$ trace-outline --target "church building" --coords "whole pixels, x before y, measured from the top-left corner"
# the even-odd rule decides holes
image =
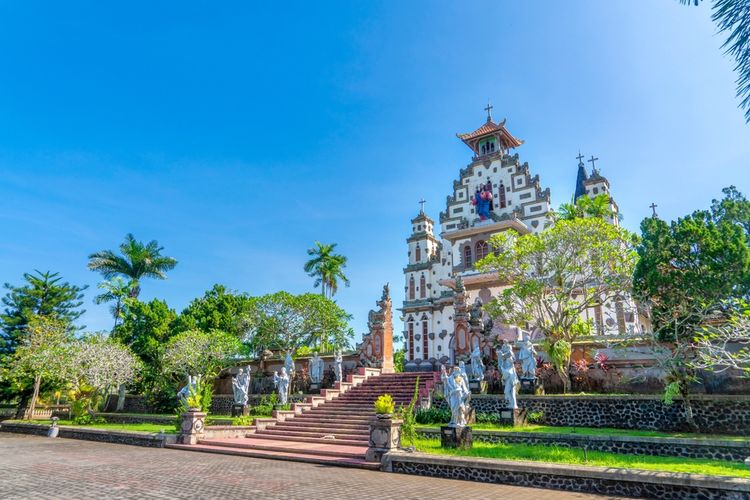
[[[525,142],[512,135],[506,127],[506,119],[496,123],[491,116],[492,107],[488,105],[486,122],[474,131],[456,135],[472,152],[471,162],[461,170],[439,218],[439,228],[435,228],[435,221],[424,212],[424,204],[411,223],[411,234],[408,238],[408,263],[404,269],[405,299],[401,310],[404,323],[407,370],[435,370],[442,364],[453,364],[467,357],[476,341],[487,355],[491,355],[492,345],[501,339],[511,341],[521,340],[525,334],[538,341],[538,332],[527,332],[524,325],[494,325],[479,307],[498,294],[503,285],[495,273],[479,273],[473,266],[490,251],[488,241],[493,234],[510,230],[522,234],[541,232],[552,224],[550,190],[542,187],[539,175],[533,175],[528,164],[520,161],[518,153],[510,153]],[[587,319],[593,320],[595,330],[599,336],[625,335],[640,332],[640,324],[636,307],[632,300],[624,298],[613,303],[606,303],[587,311]],[[597,169],[592,155],[592,173],[588,172],[579,153],[575,197],[609,194],[614,216],[610,222],[617,225],[617,206],[610,193],[610,183]]]

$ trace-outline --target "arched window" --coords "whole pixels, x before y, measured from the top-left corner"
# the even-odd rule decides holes
[[[424,275],[421,275],[420,280],[420,298],[425,298],[426,296],[426,280]]]
[[[419,245],[416,246],[415,255],[415,259],[417,263],[421,261],[421,249]]]
[[[415,298],[415,283],[414,278],[412,275],[409,280],[409,300],[414,300]]]
[[[476,243],[475,248],[475,257],[477,261],[478,261],[485,257],[488,253],[488,245],[485,241],[481,240]]]
[[[499,186],[499,207],[502,208],[506,208],[507,204],[506,199],[506,190],[504,184],[501,182]]]
[[[464,248],[464,268],[468,269],[472,267],[472,253],[471,246],[467,244]]]

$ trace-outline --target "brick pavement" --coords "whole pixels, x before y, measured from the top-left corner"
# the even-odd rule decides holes
[[[412,476],[273,460],[269,460],[90,442],[0,433],[0,498],[7,499],[43,498],[48,499],[122,498],[283,499],[406,499],[449,498],[474,499],[501,498],[534,500],[546,497],[561,499],[596,498],[590,495]]]

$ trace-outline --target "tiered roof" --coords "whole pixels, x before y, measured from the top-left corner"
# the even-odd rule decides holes
[[[479,154],[479,142],[484,138],[493,136],[498,138],[500,144],[505,151],[522,145],[524,141],[516,138],[505,128],[506,118],[499,123],[495,123],[489,116],[487,122],[473,132],[462,134],[455,134],[460,139],[477,154]]]

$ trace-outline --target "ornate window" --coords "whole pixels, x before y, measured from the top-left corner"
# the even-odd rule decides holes
[[[488,245],[485,241],[481,240],[476,243],[475,248],[475,255],[476,261],[478,261],[485,257],[488,253]]]
[[[466,245],[464,248],[464,268],[468,269],[472,267],[472,250],[470,245]]]
[[[424,275],[421,275],[420,280],[420,298],[425,298],[426,296],[426,280]]]
[[[506,199],[506,191],[503,183],[501,181],[499,188],[499,208],[506,208],[507,204]]]
[[[419,245],[420,244],[417,244],[415,252],[415,259],[418,264],[421,260],[421,249]]]
[[[414,359],[414,323],[409,321],[408,326],[408,337],[409,355],[409,359],[412,360]]]
[[[409,280],[409,300],[414,300],[415,298],[415,283],[414,278],[412,275]]]
[[[423,320],[422,336],[422,340],[423,346],[422,344],[423,359],[428,359],[428,322]]]

